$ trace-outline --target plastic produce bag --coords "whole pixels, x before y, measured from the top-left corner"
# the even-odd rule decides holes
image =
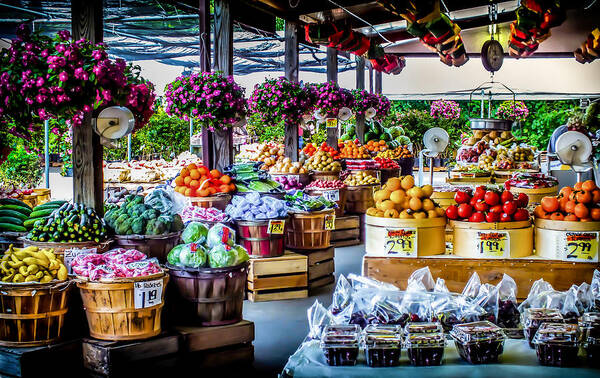
[[[368,317],[371,310],[372,306],[371,302],[373,297],[378,294],[378,289],[373,287],[364,287],[355,290],[352,295],[352,300],[354,304],[353,309],[349,323],[358,325],[362,328],[365,328],[369,323]]]
[[[352,287],[356,290],[363,288],[370,288],[388,291],[400,291],[397,287],[391,284],[383,282],[367,277],[363,276],[359,276],[353,273],[352,273],[347,276],[352,283]]]
[[[436,293],[432,298],[431,304],[432,312],[432,321],[439,321],[443,327],[444,331],[449,332],[455,324],[459,324],[465,322],[462,316],[464,306],[467,302],[461,303],[460,298],[464,298],[463,296],[449,293]]]
[[[570,289],[565,293],[564,301],[560,310],[566,323],[570,323],[577,324],[579,316],[583,315],[583,312],[580,312],[577,302],[578,302],[577,293],[578,285],[572,285]]]
[[[498,304],[497,325],[503,328],[518,328],[520,321],[520,316],[517,304],[517,286],[515,281],[511,277],[506,274],[504,274],[502,279],[496,287],[498,291]]]
[[[222,244],[226,244],[230,246],[234,246],[236,236],[234,230],[220,223],[217,223],[209,229],[206,239],[207,246],[210,248],[213,248]]]
[[[585,312],[589,312],[593,311],[594,303],[593,293],[589,284],[584,282],[577,288],[577,304],[580,314],[582,314]]]
[[[167,256],[167,260],[169,264],[176,266],[181,266],[180,263],[180,254],[183,249],[186,248],[186,244],[179,244],[181,245],[177,245],[171,249]]]
[[[431,294],[424,292],[411,292],[407,291],[403,297],[400,306],[400,310],[402,314],[399,323],[403,326],[408,322],[426,322],[431,321],[432,317],[431,310]]]
[[[495,324],[496,324],[498,313],[498,288],[490,284],[486,283],[486,284],[481,285],[479,293],[475,301],[485,312],[485,319]]]
[[[593,275],[592,281],[590,285],[592,293],[592,295],[594,299],[594,311],[600,311],[600,271],[596,270],[595,268]]]
[[[322,304],[318,300],[317,299],[307,311],[309,330],[308,339],[319,340],[323,331],[325,327],[331,323],[331,319],[328,312]]]
[[[352,295],[353,289],[350,283],[342,273],[338,279],[334,292],[332,296],[332,303],[329,310],[332,315],[336,315],[346,309],[352,302]]]
[[[473,299],[477,298],[478,295],[480,290],[481,284],[480,278],[476,272],[474,272],[469,279],[462,292],[462,295],[468,298]]]
[[[525,301],[524,301],[519,305],[518,309],[520,313],[524,313],[525,309],[535,307],[535,306],[531,305],[537,300],[540,293],[547,291],[552,291],[553,289],[551,285],[547,282],[540,278],[532,284],[532,286]]]
[[[435,283],[431,274],[429,267],[426,267],[415,270],[408,279],[407,290],[405,291],[417,291],[421,290],[430,291],[434,291]]]
[[[433,291],[436,293],[448,293],[450,292],[445,283],[445,280],[441,278],[438,277],[436,280],[435,286]]]
[[[208,227],[202,223],[198,222],[190,222],[186,227],[181,236],[182,241],[187,244],[188,243],[194,243],[203,244],[206,240],[208,232]]]
[[[224,244],[219,244],[219,245],[212,247],[208,255],[208,260],[210,268],[221,268],[228,267],[236,265],[235,263],[238,257],[238,252],[234,249],[228,245]]]
[[[179,258],[180,264],[178,265],[193,268],[197,268],[202,267],[206,265],[207,258],[207,254],[206,250],[202,245],[194,243],[184,245],[179,254]]]
[[[153,208],[163,215],[174,215],[180,213],[187,205],[187,200],[183,195],[177,196],[173,188],[166,186],[164,187],[154,189],[149,195],[145,197],[144,202],[147,205]]]
[[[401,310],[401,304],[404,294],[400,292],[386,292],[382,291],[373,297],[371,304],[371,308],[368,313],[367,318],[367,322],[370,324],[387,324],[398,325],[405,324],[405,319]]]
[[[233,265],[238,265],[249,260],[250,259],[247,251],[243,246],[236,244],[231,248],[234,250],[235,254],[235,261]]]

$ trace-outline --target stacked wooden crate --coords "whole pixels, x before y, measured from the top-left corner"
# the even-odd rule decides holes
[[[248,299],[254,302],[276,300],[303,298],[308,296],[308,258],[302,254],[286,251],[283,256],[277,257],[251,259],[248,277]]]
[[[359,215],[350,215],[352,216],[336,217],[335,222],[335,229],[331,233],[331,244],[335,247],[339,247],[357,245],[361,243],[361,224]]]

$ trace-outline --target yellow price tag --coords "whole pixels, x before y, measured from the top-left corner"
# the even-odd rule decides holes
[[[487,258],[506,258],[510,256],[510,244],[508,241],[508,233],[501,231],[482,231],[477,233],[477,250],[480,257]]]
[[[589,262],[594,261],[598,261],[598,232],[567,232],[565,235],[565,241],[563,253],[564,253],[564,259],[570,261],[584,261]]]
[[[276,234],[280,235],[284,233],[285,221],[286,220],[269,220],[268,229],[268,234]]]
[[[334,230],[335,228],[335,215],[327,215],[325,216],[324,229],[327,230]]]
[[[327,118],[326,121],[326,127],[329,128],[337,128],[338,124],[338,122],[337,118]]]
[[[410,228],[406,229],[387,229],[387,234],[385,240],[385,251],[387,255],[402,257],[417,257],[417,232],[415,228]]]

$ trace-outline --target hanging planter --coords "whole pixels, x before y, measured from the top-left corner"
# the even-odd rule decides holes
[[[257,113],[262,121],[268,125],[275,125],[283,121],[284,123],[298,124],[303,120],[303,116],[311,111],[313,103],[313,97],[310,88],[305,87],[302,83],[292,82],[283,77],[276,79],[268,79],[264,82],[256,85],[252,94],[248,100],[248,110],[253,113]]]
[[[328,83],[309,84],[315,96],[314,106],[315,112],[317,112],[324,118],[338,118],[342,109],[347,108],[353,109],[355,100],[351,91],[339,87],[335,82],[326,82]]]
[[[166,105],[165,110],[167,114],[188,121],[190,117],[207,127],[210,131],[225,130],[234,126],[243,120],[246,114],[246,102],[244,98],[244,90],[234,81],[232,76],[226,77],[218,72],[203,72],[179,77],[165,88]]]

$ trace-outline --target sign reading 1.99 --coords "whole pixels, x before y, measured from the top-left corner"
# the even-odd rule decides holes
[[[417,257],[417,234],[416,229],[412,228],[413,229],[387,229],[387,233],[385,239],[385,251],[387,255],[402,257]]]
[[[508,241],[508,233],[500,231],[482,231],[477,233],[477,237],[476,241],[477,245],[477,249],[480,257],[487,258],[506,258],[510,256],[510,244]]]
[[[565,232],[565,239],[563,254],[565,260],[572,261],[585,261],[589,262],[594,261],[598,261],[598,232]]]

